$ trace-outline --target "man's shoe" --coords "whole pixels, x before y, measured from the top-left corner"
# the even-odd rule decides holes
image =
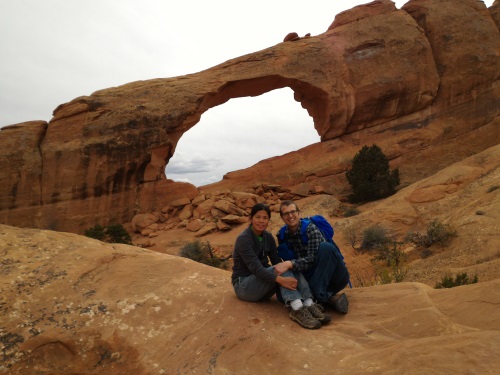
[[[339,296],[332,296],[330,299],[330,303],[336,311],[341,313],[343,314],[347,314],[348,310],[349,302],[345,293],[343,293]]]
[[[321,322],[313,317],[306,306],[304,306],[298,310],[291,310],[289,315],[291,319],[296,322],[303,327],[309,329],[317,329],[321,327]]]
[[[312,305],[307,307],[309,311],[313,318],[317,319],[321,324],[325,324],[330,322],[331,320],[331,316],[325,313],[324,314],[324,309],[321,305],[314,303]]]

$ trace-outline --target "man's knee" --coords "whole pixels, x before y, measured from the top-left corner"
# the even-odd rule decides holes
[[[335,248],[332,243],[324,242],[319,245],[317,254],[317,258],[318,260],[330,258],[336,260],[337,258]]]

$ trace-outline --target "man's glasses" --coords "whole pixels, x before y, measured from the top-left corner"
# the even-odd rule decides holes
[[[283,212],[282,215],[284,217],[293,216],[297,214],[298,212],[298,210],[294,210],[287,212]]]

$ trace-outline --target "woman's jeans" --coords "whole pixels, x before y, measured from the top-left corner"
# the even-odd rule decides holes
[[[291,290],[283,287],[276,283],[270,283],[258,278],[254,275],[244,277],[240,277],[234,282],[233,287],[238,298],[242,300],[251,302],[264,301],[270,299],[274,294],[278,293],[278,299],[287,304],[291,301],[298,299],[304,300],[308,298],[312,298],[312,294],[307,282],[301,272],[289,270],[280,275],[284,277],[293,277],[297,279],[298,285],[296,290]],[[267,271],[274,274],[273,267],[267,267]]]
[[[346,287],[349,282],[349,273],[341,255],[338,249],[332,244],[327,242],[323,242],[319,246],[315,261],[313,272],[307,272],[306,277],[313,295],[321,302],[327,303],[331,297]]]

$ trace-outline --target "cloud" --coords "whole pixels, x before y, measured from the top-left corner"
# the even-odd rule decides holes
[[[320,141],[319,136],[314,128],[313,120],[297,101],[293,100],[293,93],[291,89],[285,88],[267,93],[257,97],[232,99],[224,105],[212,108],[201,116],[200,122],[183,135],[179,141],[175,152],[166,169],[167,177],[176,180],[187,179],[196,186],[207,184],[221,180],[223,175],[231,171],[247,168],[264,159],[281,155]],[[200,170],[194,171],[197,163]],[[184,167],[187,165],[191,166],[191,170]],[[191,155],[197,155],[196,159]]]
[[[220,158],[208,157],[204,157],[200,154],[190,155],[185,155],[181,153],[173,155],[178,159],[175,163],[171,163],[167,166],[167,170],[169,174],[175,175],[192,174],[208,172],[212,171],[222,164],[222,160]]]

